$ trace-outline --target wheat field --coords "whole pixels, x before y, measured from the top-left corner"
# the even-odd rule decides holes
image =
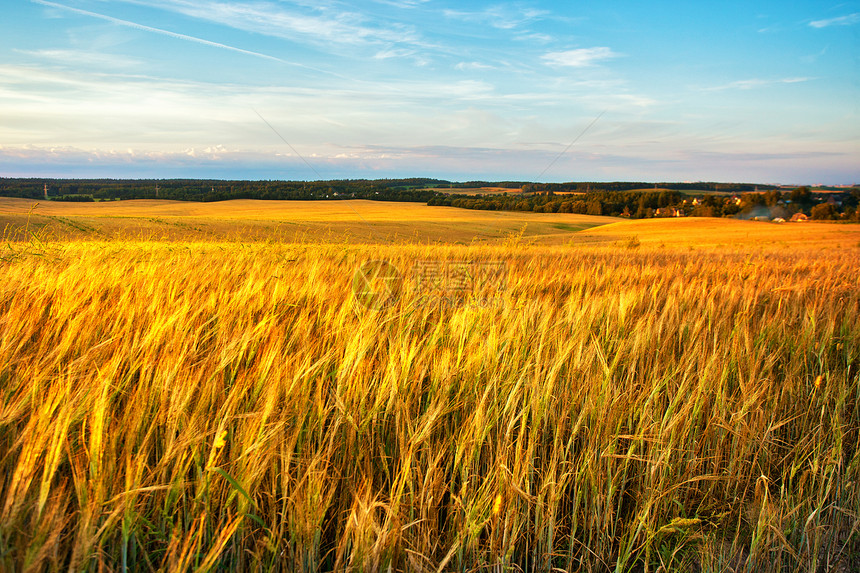
[[[341,242],[381,244],[438,242],[467,244],[504,241],[510,234],[522,231],[525,236],[543,240],[568,240],[571,233],[610,223],[619,219],[586,215],[476,211],[411,203],[398,203],[362,200],[315,201],[236,200],[206,203],[195,203],[161,200],[135,200],[86,203],[38,202],[23,199],[0,198],[0,230],[7,229],[6,235],[18,240],[27,239],[12,231],[28,228],[44,238],[63,241],[89,239],[118,241],[245,242],[337,243]]]
[[[732,248],[664,249],[651,243],[539,245],[511,233],[505,240],[485,245],[206,241],[48,240],[8,243],[0,259],[0,569],[11,571],[632,571],[856,571],[860,565],[860,288],[860,247],[755,250],[725,238]],[[451,284],[423,282],[428,267],[449,269],[494,265],[498,278],[452,291]],[[368,261],[384,261],[398,273],[396,296],[389,296],[386,279],[358,273]],[[366,309],[356,285],[370,287],[386,303]]]

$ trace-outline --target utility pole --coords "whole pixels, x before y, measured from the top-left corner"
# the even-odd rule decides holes
[[[47,185],[45,182],[44,189],[44,199],[47,200],[48,200],[48,192]]]

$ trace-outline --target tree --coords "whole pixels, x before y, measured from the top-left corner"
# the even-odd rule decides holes
[[[693,209],[692,216],[697,217],[716,217],[716,207],[702,204],[697,206]]]
[[[753,207],[766,204],[766,198],[764,194],[758,193],[747,193],[742,196],[742,202],[745,207]]]
[[[646,217],[645,205],[645,201],[644,196],[640,196],[637,209],[634,215],[634,218],[639,219]]]
[[[811,203],[812,195],[809,187],[802,186],[795,189],[791,193],[791,201],[794,203],[798,203],[803,205]]]
[[[589,201],[587,204],[587,213],[590,215],[602,215],[602,207],[599,201]]]
[[[815,220],[830,220],[838,218],[838,213],[834,205],[827,203],[823,203],[813,207],[811,210],[811,218]]]
[[[779,190],[774,190],[764,193],[765,204],[770,207],[776,206],[781,198],[781,194]]]

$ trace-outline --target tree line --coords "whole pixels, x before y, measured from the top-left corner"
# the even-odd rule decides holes
[[[778,189],[776,185],[768,185],[748,183],[690,182],[663,182],[659,183],[637,182],[590,182],[540,183],[521,181],[468,181],[457,183],[440,182],[436,186],[441,190],[448,188],[459,188],[464,189],[490,187],[520,190],[526,193],[550,193],[589,192],[593,190],[612,191],[624,191],[639,190],[650,188],[683,191],[696,191],[737,193]]]
[[[174,179],[169,180],[63,179],[24,179],[0,178],[0,196],[17,197],[33,199],[45,199],[46,187],[48,200],[73,201],[90,201],[148,199],[159,199],[208,202],[237,199],[290,200],[318,200],[363,199],[391,201],[425,202],[439,194],[429,187],[449,182],[433,179],[420,178],[400,179],[310,181],[242,181]]]
[[[493,195],[455,196],[449,195],[430,198],[428,205],[444,205],[467,209],[569,213],[639,218],[686,216],[711,217],[759,217],[788,219],[799,212],[818,220],[843,220],[860,221],[860,188],[855,187],[842,193],[816,193],[806,186],[789,190],[773,189],[762,192],[745,192],[729,194],[706,193],[698,195],[690,195],[672,189],[627,191],[593,189],[587,192],[573,192],[562,194],[555,192],[535,192],[533,187],[524,188],[522,193]]]
[[[178,179],[158,180],[0,178],[0,196],[45,200],[46,189],[49,200],[78,202],[141,199],[162,199],[205,202],[239,199],[288,200],[326,200],[363,199],[422,203],[471,209],[603,215],[637,218],[676,216],[789,218],[799,212],[816,219],[860,220],[860,187],[856,186],[837,193],[821,193],[804,186],[793,189],[742,183],[660,183],[656,189],[647,188],[655,184],[636,182],[585,182],[549,183],[468,181],[461,183],[429,178],[331,180],[327,181],[243,181]],[[502,188],[511,190],[503,194],[462,196],[444,193],[447,188]]]

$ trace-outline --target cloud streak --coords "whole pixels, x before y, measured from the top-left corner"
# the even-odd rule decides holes
[[[82,65],[102,68],[106,67],[127,69],[141,65],[143,60],[117,55],[72,49],[49,49],[29,50],[15,49],[17,53],[40,59],[72,65]]]
[[[811,21],[808,26],[815,28],[824,28],[832,26],[846,26],[855,24],[860,22],[860,13],[853,13],[848,15],[826,19]]]
[[[382,4],[393,6],[399,8],[407,9],[414,8],[418,7],[428,2],[430,0],[373,0],[376,2]]]
[[[739,80],[723,85],[705,88],[702,88],[702,91],[719,91],[736,89],[739,90],[747,90],[764,87],[782,84],[791,84],[802,83],[810,81],[815,78],[805,77],[788,77],[790,78],[773,79],[751,78],[753,79]]]
[[[502,30],[511,30],[535,21],[549,14],[547,11],[534,9],[513,10],[503,6],[493,6],[480,11],[465,11],[449,9],[443,10],[443,14],[448,18],[471,22],[488,24],[494,28]]]
[[[455,65],[455,69],[462,71],[475,71],[488,70],[495,69],[495,67],[490,65],[475,61],[470,62],[460,62]]]
[[[621,56],[607,47],[594,47],[555,52],[549,52],[541,57],[548,65],[560,67],[588,67],[593,66],[599,62]]]
[[[46,0],[31,0],[33,3],[99,19],[119,25],[139,30],[162,35],[176,39],[192,42],[269,60],[303,67],[308,67],[301,64],[292,63],[273,56],[212,41],[193,36],[182,34],[129,21],[98,13],[68,6]]]
[[[126,3],[154,8],[229,27],[235,29],[298,42],[315,45],[326,50],[336,46],[407,44],[417,47],[426,47],[413,27],[401,23],[372,25],[368,18],[357,12],[329,9],[324,3],[308,4],[305,11],[289,10],[283,5],[266,2],[220,2],[208,0],[152,0],[144,2],[140,0],[121,0]]]

